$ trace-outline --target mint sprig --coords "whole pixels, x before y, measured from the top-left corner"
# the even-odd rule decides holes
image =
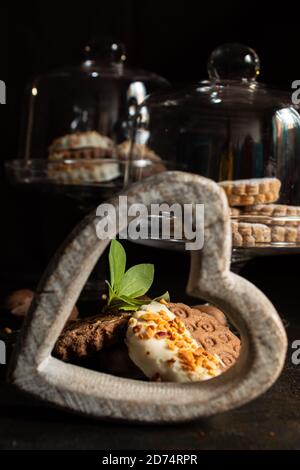
[[[126,253],[121,243],[116,240],[112,240],[109,253],[110,281],[106,281],[108,288],[108,301],[105,310],[111,312],[120,310],[127,311],[134,311],[138,310],[140,306],[151,302],[151,300],[142,300],[139,298],[147,293],[153,283],[154,277],[154,264],[139,264],[132,267],[126,271]],[[154,299],[158,301],[164,298],[167,301],[169,301],[169,294],[167,292],[161,296]]]

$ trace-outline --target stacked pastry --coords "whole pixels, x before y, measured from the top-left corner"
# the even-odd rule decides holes
[[[79,184],[86,181],[95,182],[107,182],[119,177],[120,173],[119,166],[117,162],[113,160],[114,154],[114,145],[111,139],[94,131],[70,134],[54,140],[49,149],[49,177],[57,182],[71,184]],[[105,159],[105,161],[101,160],[98,159]]]
[[[49,177],[56,182],[68,184],[78,184],[88,182],[96,182],[100,183],[109,182],[119,177],[122,171],[122,166],[119,162],[123,163],[128,161],[131,152],[134,163],[134,178],[139,179],[165,170],[166,168],[162,165],[160,157],[150,150],[146,145],[136,144],[131,148],[130,142],[127,140],[121,144],[115,145],[112,139],[95,131],[88,131],[79,133],[69,134],[56,139],[52,143],[49,148]]]
[[[219,183],[226,193],[231,210],[232,222],[232,238],[234,247],[251,247],[262,244],[279,243],[291,244],[300,243],[300,207],[278,204],[276,202],[280,196],[281,181],[276,178],[262,178],[258,179],[224,181]]]

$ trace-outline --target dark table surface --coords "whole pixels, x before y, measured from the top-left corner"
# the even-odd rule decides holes
[[[289,347],[284,370],[276,384],[265,394],[251,403],[237,409],[203,420],[179,425],[149,426],[112,422],[95,421],[53,409],[12,388],[4,382],[5,365],[0,366],[0,449],[163,449],[167,450],[194,449],[300,449],[300,365],[293,365],[291,358],[293,351],[291,344],[296,339],[300,339],[299,282],[298,268],[300,260],[299,256],[283,256],[277,257],[259,258],[248,263],[241,273],[253,282],[266,293],[276,306],[287,329],[289,340]],[[185,276],[189,265],[185,255],[170,253],[154,250],[151,256],[161,261],[163,266],[173,262],[176,256],[176,266],[185,266],[183,270]]]

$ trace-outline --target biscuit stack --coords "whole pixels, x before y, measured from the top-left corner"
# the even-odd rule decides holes
[[[161,162],[161,158],[145,145],[139,144],[131,145],[130,141],[127,140],[116,146],[112,139],[95,131],[87,131],[78,133],[68,134],[58,138],[53,141],[49,148],[49,178],[58,183],[73,184],[77,184],[89,182],[95,182],[100,183],[109,182],[117,178],[121,175],[123,163],[129,160],[130,155],[133,162],[134,174],[135,179],[139,179],[166,170],[165,166]]]
[[[48,172],[49,178],[59,183],[72,184],[79,184],[83,182],[105,182],[110,181],[120,176],[119,165],[113,159],[115,150],[113,141],[108,137],[102,135],[94,131],[89,131],[80,133],[68,134],[54,140],[49,148],[49,159],[50,163]],[[99,161],[99,159],[105,159],[105,161]]]
[[[279,199],[281,183],[277,178],[263,178],[256,179],[229,181],[220,182],[219,184],[225,191],[231,209],[232,223],[232,239],[234,247],[249,247],[258,246],[262,244],[274,244],[278,243],[291,244],[300,243],[300,207],[278,204],[274,203]]]

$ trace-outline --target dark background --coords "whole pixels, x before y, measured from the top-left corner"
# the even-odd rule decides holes
[[[13,281],[21,285],[34,284],[59,240],[51,240],[52,245],[45,248],[46,229],[41,220],[41,213],[47,213],[47,205],[43,197],[18,191],[8,185],[4,179],[3,163],[6,158],[16,158],[23,94],[26,82],[35,75],[69,63],[74,63],[80,59],[83,46],[91,35],[111,35],[123,41],[127,47],[129,63],[158,73],[175,82],[206,77],[206,64],[209,54],[214,47],[222,43],[236,41],[250,45],[258,52],[262,65],[260,80],[281,88],[290,89],[292,81],[300,78],[299,52],[299,20],[300,6],[293,2],[286,2],[277,6],[268,2],[253,0],[249,2],[239,1],[205,2],[200,0],[194,1],[142,0],[65,2],[33,1],[19,2],[12,0],[1,5],[0,78],[7,83],[7,104],[0,107],[1,131],[1,174],[0,197],[1,222],[0,239],[0,282],[9,284]],[[57,204],[57,226],[61,224],[62,218],[68,218],[71,226],[73,223],[71,205],[64,208],[63,215],[59,201]]]
[[[0,107],[1,162],[0,166],[0,305],[4,294],[13,288],[34,287],[55,247],[62,241],[67,227],[75,224],[72,201],[52,200],[38,194],[26,193],[9,186],[4,177],[3,162],[9,158],[16,158],[21,115],[22,97],[26,83],[31,77],[68,63],[77,63],[82,48],[92,34],[115,36],[127,45],[129,63],[158,73],[175,82],[206,77],[206,64],[210,51],[220,43],[236,41],[247,44],[255,49],[260,57],[262,65],[260,80],[281,88],[289,89],[293,80],[300,79],[299,52],[300,48],[299,31],[300,4],[295,2],[244,1],[162,0],[107,0],[72,2],[4,0],[0,8],[0,79],[7,83],[7,104]],[[154,428],[114,423],[102,425],[41,407],[31,400],[26,402],[23,395],[19,396],[8,387],[0,386],[0,447],[13,449],[94,448],[126,449],[133,448],[198,449],[299,448],[299,367],[293,366],[290,359],[293,350],[289,347],[285,370],[280,380],[266,395],[247,406],[212,418],[183,426]],[[281,315],[289,335],[289,344],[299,337],[299,256],[258,258],[250,262],[241,273],[267,294]],[[187,255],[148,250],[134,246],[134,252],[139,262],[152,261],[158,269],[159,293],[166,287],[181,299],[188,268]],[[48,233],[47,218],[52,219],[52,233]]]

